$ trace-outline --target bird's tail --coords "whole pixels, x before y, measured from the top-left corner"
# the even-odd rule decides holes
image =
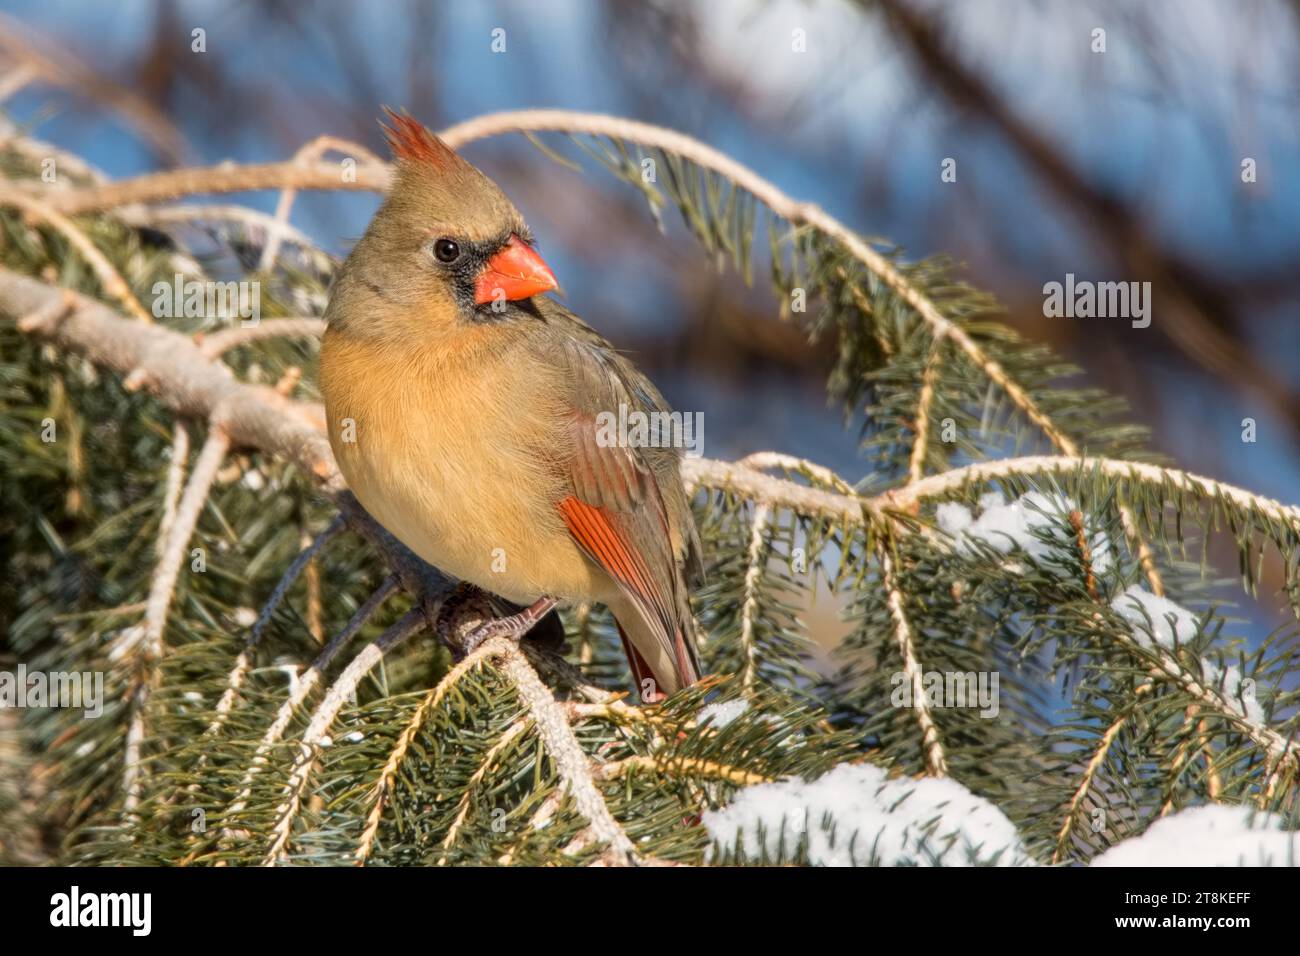
[[[656,673],[624,628],[622,623],[616,620],[619,633],[632,673],[637,691],[643,703],[652,704],[664,700],[669,693],[694,683],[700,679],[700,668],[693,639],[688,630],[691,624],[679,625],[674,634],[672,663],[661,662],[661,668],[671,665],[672,673]]]

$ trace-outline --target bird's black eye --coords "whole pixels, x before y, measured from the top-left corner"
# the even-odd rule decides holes
[[[460,255],[460,250],[459,246],[455,241],[445,238],[439,238],[434,244],[434,253],[436,258],[443,263],[453,263]]]

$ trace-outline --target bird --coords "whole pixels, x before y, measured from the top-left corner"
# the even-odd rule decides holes
[[[659,390],[628,358],[549,294],[560,287],[518,209],[492,180],[409,114],[386,110],[381,123],[396,169],[386,198],[340,268],[330,290],[320,362],[320,382],[332,450],[348,487],[370,515],[419,557],[448,575],[527,609],[491,623],[488,633],[518,638],[558,605],[604,604],[615,620],[642,703],[657,703],[702,677],[689,594],[702,578],[701,544],[680,470],[683,449],[671,442],[610,440],[609,414],[672,412]]]

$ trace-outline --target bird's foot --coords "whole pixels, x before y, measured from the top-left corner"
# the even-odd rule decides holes
[[[465,656],[464,643],[467,637],[486,622],[493,620],[495,616],[490,595],[478,588],[465,582],[459,582],[449,595],[431,602],[426,608],[426,615],[432,621],[435,634],[458,660]]]
[[[554,654],[562,654],[565,642],[564,626],[554,611],[555,599],[543,598],[530,608],[522,608],[466,582],[460,582],[453,591],[427,608],[434,632],[459,661],[490,637],[505,636],[515,639],[526,638],[542,649]]]
[[[510,616],[489,621],[479,626],[465,636],[461,644],[464,654],[470,654],[488,640],[494,638],[505,638],[518,642],[551,611],[558,605],[558,599],[551,597],[542,597],[522,611]]]

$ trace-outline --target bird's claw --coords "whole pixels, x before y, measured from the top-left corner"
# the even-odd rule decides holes
[[[433,616],[435,633],[457,658],[461,659],[478,648],[488,639],[499,637],[518,641],[531,631],[545,643],[548,639],[543,628],[532,630],[545,619],[558,602],[555,598],[544,597],[521,611],[502,617],[502,602],[476,587],[462,581],[436,610],[429,609]],[[554,629],[560,631],[560,647],[563,643],[562,629],[556,621]]]
[[[558,599],[551,597],[542,597],[524,610],[514,615],[489,621],[480,625],[472,630],[461,643],[462,652],[466,655],[472,653],[486,641],[493,638],[505,638],[518,642],[557,605]]]

